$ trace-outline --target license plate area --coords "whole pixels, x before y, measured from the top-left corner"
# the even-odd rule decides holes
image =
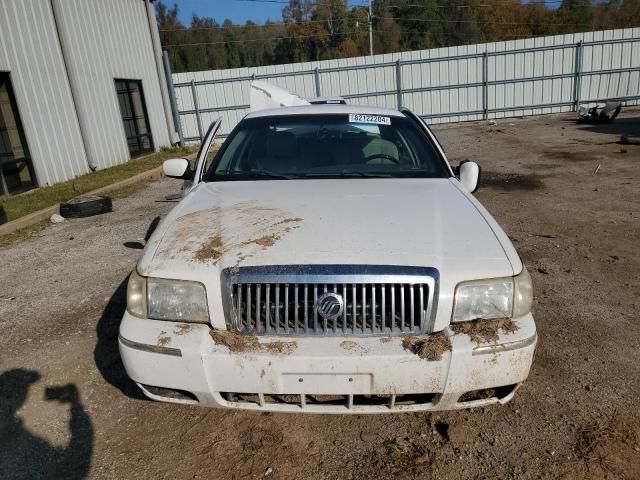
[[[369,394],[373,388],[373,375],[368,373],[287,373],[280,376],[280,391],[296,394]]]

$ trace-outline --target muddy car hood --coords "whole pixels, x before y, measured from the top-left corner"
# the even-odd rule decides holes
[[[507,276],[521,271],[520,261],[508,239],[490,216],[473,197],[463,192],[456,179],[358,179],[324,180],[249,181],[204,183],[195,188],[165,219],[152,237],[138,266],[140,274],[172,278],[202,280],[216,278],[222,269],[236,266],[282,264],[368,264],[435,266],[445,276],[460,279]]]
[[[137,267],[140,275],[199,281],[206,286],[212,324],[224,328],[221,280],[222,269],[255,265],[312,264],[363,264],[435,267],[439,273],[439,291],[435,327],[442,328],[449,323],[455,287],[461,281],[514,275],[521,271],[522,265],[508,238],[482,206],[453,179],[358,179],[326,180],[286,180],[203,183],[195,187],[163,221],[152,236]]]

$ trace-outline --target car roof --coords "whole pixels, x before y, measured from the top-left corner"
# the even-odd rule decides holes
[[[395,110],[377,107],[335,104],[321,104],[317,105],[309,105],[285,107],[267,109],[255,111],[248,114],[245,118],[254,118],[275,116],[296,115],[321,115],[344,114],[357,114],[380,115],[396,117],[405,117],[402,112]]]

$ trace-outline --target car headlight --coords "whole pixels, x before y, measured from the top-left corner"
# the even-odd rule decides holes
[[[452,322],[462,322],[480,319],[511,318],[518,318],[530,312],[533,296],[531,279],[525,267],[522,271],[518,276],[465,282],[457,284],[454,300]]]
[[[142,277],[135,270],[130,274],[127,290],[127,311],[132,315],[142,318],[147,318],[147,304],[146,299],[147,295],[146,288],[146,278]]]
[[[205,288],[201,283],[188,281],[141,277],[134,270],[130,277],[127,292],[127,309],[132,315],[142,318],[186,322],[196,322],[207,323],[209,319]]]

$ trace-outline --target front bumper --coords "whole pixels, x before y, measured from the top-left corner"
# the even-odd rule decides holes
[[[214,343],[208,325],[178,323],[140,319],[126,313],[120,328],[119,347],[126,371],[148,397],[158,400],[215,407],[275,411],[322,413],[380,413],[400,411],[449,410],[507,402],[527,377],[532,363],[537,340],[535,324],[530,314],[517,320],[518,330],[510,334],[499,332],[498,342],[477,345],[466,334],[455,334],[449,329],[444,330],[452,346],[438,361],[425,360],[402,348],[402,337],[260,337],[259,342],[288,341],[287,348],[258,350],[232,351],[225,345]]]

